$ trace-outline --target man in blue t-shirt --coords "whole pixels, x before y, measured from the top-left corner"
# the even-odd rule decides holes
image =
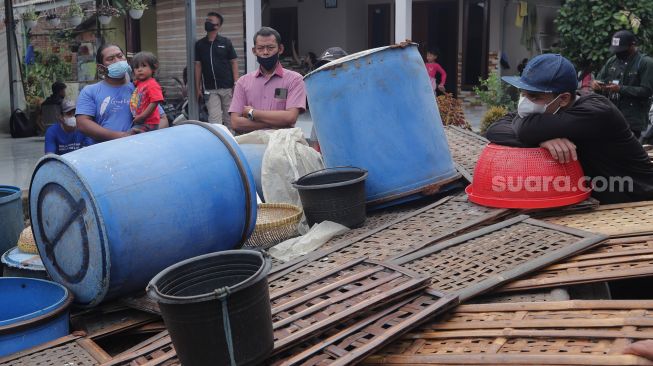
[[[52,153],[60,155],[82,148],[85,136],[76,129],[75,104],[70,101],[66,100],[62,102],[61,107],[63,113],[54,124],[47,129],[45,136],[45,153]]]
[[[77,103],[76,113],[77,125],[80,131],[88,136],[87,143],[90,144],[124,137],[129,135],[132,124],[132,116],[129,104],[134,87],[132,83],[127,81],[126,75],[130,68],[123,52],[117,45],[105,44],[99,48],[96,57],[98,71],[105,75],[104,80],[92,85],[86,86],[80,93]]]

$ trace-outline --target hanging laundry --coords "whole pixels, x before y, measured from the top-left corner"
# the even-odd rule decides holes
[[[525,1],[519,1],[516,16],[515,22],[515,26],[519,28],[522,28],[524,20],[524,19],[528,14],[528,3]]]
[[[527,15],[524,20],[520,42],[528,51],[532,50],[535,39],[537,32],[537,12],[536,7],[533,3],[530,7],[528,7]]]

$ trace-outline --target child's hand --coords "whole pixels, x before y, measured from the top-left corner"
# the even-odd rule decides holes
[[[438,88],[439,91],[443,93],[447,92],[445,90],[445,89],[444,85],[439,85]]]

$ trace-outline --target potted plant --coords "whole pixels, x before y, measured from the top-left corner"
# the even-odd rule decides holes
[[[144,10],[147,9],[147,6],[143,0],[127,0],[126,4],[129,11],[129,14],[132,19],[140,19],[143,15]]]
[[[23,14],[22,12],[21,19],[22,19],[25,26],[25,27],[29,28],[33,28],[37,23],[38,17],[39,17],[34,8],[33,7],[29,7]]]
[[[46,14],[46,19],[51,26],[55,27],[59,25],[61,21],[60,17],[55,13],[53,12]]]
[[[117,8],[105,3],[103,3],[97,8],[96,13],[98,17],[99,22],[103,25],[108,25],[111,21],[112,17],[120,15],[120,13]]]
[[[84,13],[82,8],[75,0],[71,0],[70,5],[69,5],[67,14],[69,23],[74,27],[78,26],[82,22]]]

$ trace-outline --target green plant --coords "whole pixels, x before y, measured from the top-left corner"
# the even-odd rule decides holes
[[[508,109],[512,109],[516,107],[516,102],[513,100],[508,91],[509,85],[502,82],[497,72],[494,72],[489,75],[487,79],[479,79],[480,84],[478,87],[474,87],[474,91],[481,101],[489,107],[500,106]]]
[[[35,56],[35,63],[31,65],[23,65],[26,73],[25,93],[26,97],[45,97],[48,89],[52,83],[58,80],[66,80],[70,78],[72,74],[72,69],[70,64],[62,61],[57,55],[51,54],[39,54]]]
[[[560,38],[560,43],[556,51],[568,58],[577,65],[591,63],[595,65],[602,65],[610,55],[609,48],[612,34],[619,30],[625,29],[633,31],[639,39],[638,47],[648,53],[653,50],[653,0],[629,0],[609,1],[587,0],[567,0],[560,9],[555,22]]]
[[[116,8],[110,5],[106,4],[102,4],[97,8],[96,12],[98,16],[106,16],[111,17],[118,16],[120,15],[120,11]]]
[[[452,125],[471,130],[471,126],[466,120],[462,106],[462,102],[454,97],[450,92],[437,97],[437,103],[443,125]]]
[[[39,17],[39,16],[36,12],[36,10],[32,7],[28,7],[26,11],[21,15],[21,19],[25,21],[37,21]]]
[[[141,0],[127,0],[126,3],[126,7],[131,10],[145,10],[148,8],[145,2]]]
[[[484,115],[481,121],[480,130],[481,134],[484,134],[490,125],[506,115],[508,111],[505,107],[501,106],[494,106],[490,107]]]
[[[69,6],[68,5],[67,15],[70,17],[83,17],[84,13],[83,9],[82,8],[75,0],[71,0]]]

